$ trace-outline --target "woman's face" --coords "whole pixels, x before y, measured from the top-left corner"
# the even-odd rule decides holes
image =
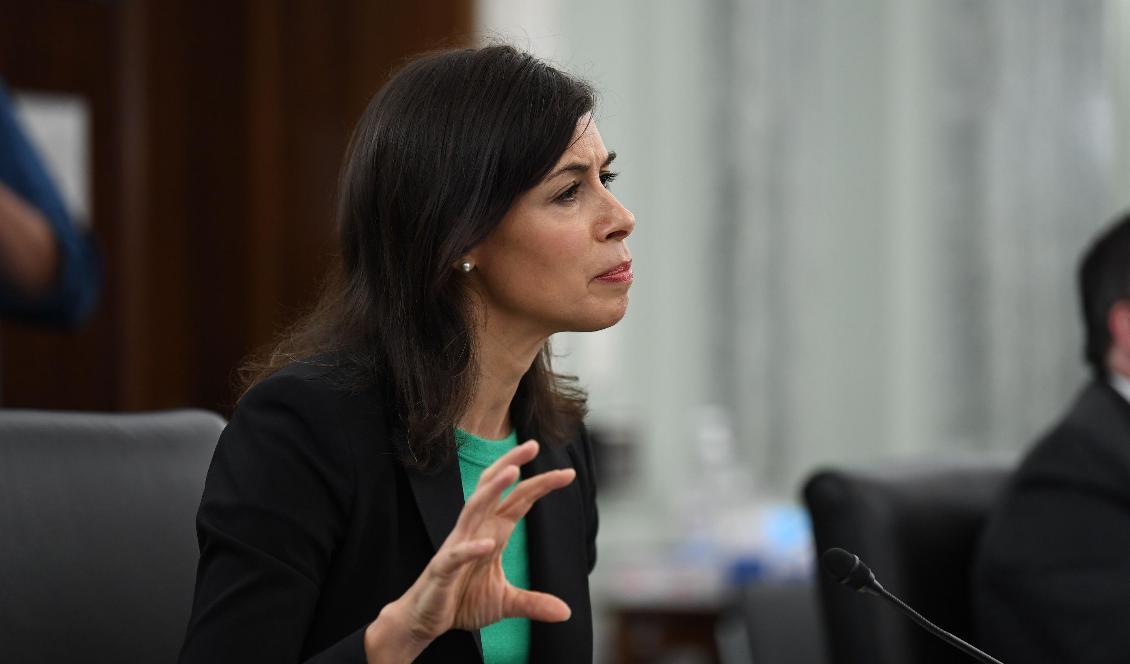
[[[615,155],[607,151],[595,123],[587,115],[579,120],[571,145],[541,182],[519,196],[494,231],[466,254],[476,268],[470,275],[473,289],[478,293],[492,325],[499,323],[545,336],[562,331],[592,331],[612,326],[625,315],[632,278],[631,257],[625,241],[635,228],[635,218],[606,187],[614,175],[609,168]]]

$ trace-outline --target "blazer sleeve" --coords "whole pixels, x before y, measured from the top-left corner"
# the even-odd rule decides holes
[[[354,468],[348,443],[335,433],[333,393],[299,376],[278,374],[252,389],[243,399],[219,441],[208,475],[197,521],[200,555],[192,613],[180,659],[181,664],[325,661],[363,661],[362,627],[322,653],[303,654],[304,643],[335,548],[345,529],[354,494]]]
[[[593,444],[586,428],[582,426],[580,440],[580,458],[579,463],[575,459],[575,466],[578,471],[578,478],[584,501],[584,515],[586,527],[586,545],[588,570],[591,573],[595,567],[597,556],[596,540],[599,526],[599,516],[596,503],[596,479],[593,449]]]
[[[982,543],[974,593],[979,632],[987,647],[1008,661],[1097,663],[1118,661],[1130,651],[1130,631],[1125,629],[1126,616],[1130,614],[1130,479],[1124,459],[1102,453],[1103,446],[1080,432],[1064,432],[1048,452],[1023,468]]]

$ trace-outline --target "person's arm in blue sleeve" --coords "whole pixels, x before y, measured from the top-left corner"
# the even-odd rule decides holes
[[[0,224],[8,224],[8,233],[0,233],[0,240],[12,243],[28,241],[27,247],[9,246],[6,252],[0,249],[0,256],[18,256],[34,262],[42,254],[55,263],[49,267],[55,273],[46,288],[28,289],[25,284],[0,278],[0,318],[67,327],[77,327],[91,314],[97,301],[100,283],[100,259],[89,237],[74,226],[58,192],[35,150],[17,122],[7,90],[0,83],[0,183],[7,189],[1,193]],[[43,230],[35,226],[44,221],[54,241],[54,251],[42,252]],[[9,257],[8,272],[20,267]],[[8,276],[5,270],[0,270],[0,276]]]

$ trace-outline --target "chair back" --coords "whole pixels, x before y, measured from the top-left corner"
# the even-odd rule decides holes
[[[192,599],[197,557],[194,517],[201,498],[206,471],[224,422],[218,415],[206,411],[186,410],[140,414],[69,413],[25,410],[0,410],[0,662],[174,662],[183,640]]]
[[[804,496],[811,515],[817,554],[836,546],[856,554],[869,565],[882,585],[937,625],[968,641],[972,634],[970,575],[977,539],[989,513],[1013,468],[1013,460],[1000,457],[973,456],[908,463],[858,470],[827,470],[816,473],[805,483]],[[876,597],[862,595],[836,583],[819,571],[821,596],[832,661],[836,664],[966,664],[968,656],[933,637],[892,606]]]
[[[729,607],[721,616],[715,630],[720,664],[824,664],[828,662],[815,584],[810,579],[773,581],[755,580],[737,589]]]

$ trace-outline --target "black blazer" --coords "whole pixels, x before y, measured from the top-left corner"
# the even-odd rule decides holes
[[[464,501],[456,460],[434,475],[407,469],[399,460],[408,442],[379,388],[355,394],[335,387],[332,366],[314,361],[290,365],[246,393],[221,437],[210,468],[197,520],[200,558],[192,613],[180,661],[185,664],[317,662],[364,663],[363,632],[383,606],[403,594],[414,582],[452,528]],[[591,446],[583,430],[568,444],[554,449],[543,445],[538,457],[522,470],[524,477],[564,466],[577,469],[574,483],[541,499],[526,516],[531,587],[561,597],[573,611],[566,623],[532,623],[531,662],[589,662],[592,658],[592,623],[587,576],[594,566],[597,520]],[[482,662],[480,633],[453,629],[433,642],[416,662]]]
[[[1130,450],[1130,406],[1109,384],[1094,382],[1086,388],[1061,422],[1027,455],[991,517],[979,546],[973,577],[974,613],[981,646],[1004,661],[1028,664],[1051,663],[1094,664],[1130,661]]]

